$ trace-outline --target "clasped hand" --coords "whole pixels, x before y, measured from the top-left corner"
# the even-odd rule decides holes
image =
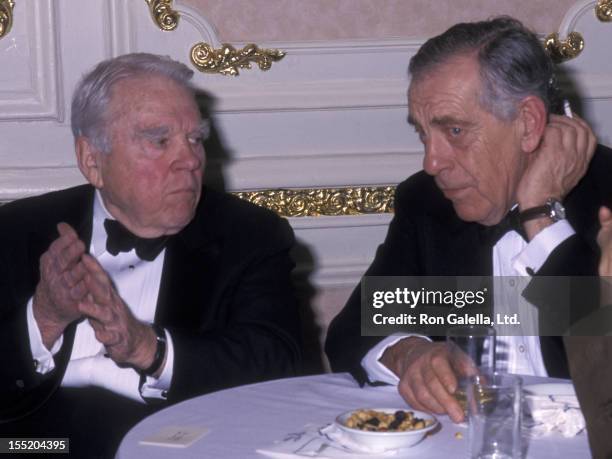
[[[95,332],[96,339],[105,346],[108,356],[119,364],[131,366],[141,369],[147,368],[152,362],[156,344],[155,334],[151,327],[135,318],[125,303],[118,294],[109,276],[95,258],[85,252],[85,246],[71,226],[65,223],[59,223],[57,227],[59,236],[40,258],[40,278],[33,299],[34,315],[40,329],[44,344],[48,349],[61,336],[68,325],[75,320],[84,319],[88,320]]]
[[[517,200],[522,209],[544,204],[547,199],[553,197],[561,200],[571,191],[585,174],[596,147],[596,138],[593,132],[586,122],[577,116],[570,118],[566,116],[551,115],[538,147],[528,158],[528,163],[526,169],[521,178],[517,190]]]

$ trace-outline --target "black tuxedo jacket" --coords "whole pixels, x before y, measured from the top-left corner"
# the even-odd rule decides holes
[[[420,171],[398,186],[395,199],[395,215],[391,223],[384,243],[379,246],[374,261],[366,272],[367,276],[492,276],[492,249],[497,241],[490,236],[495,231],[476,223],[463,222],[456,214],[451,202],[444,197],[431,177]],[[564,201],[567,217],[576,233],[557,247],[534,277],[543,276],[596,276],[599,256],[596,237],[599,226],[597,214],[600,206],[612,202],[612,150],[599,146],[585,176]],[[334,371],[349,371],[362,383],[368,379],[360,364],[361,359],[382,337],[360,336],[360,315],[361,289],[358,285],[345,307],[330,325],[326,342],[326,352]],[[569,374],[561,337],[541,337],[541,343],[545,365],[550,376],[565,377]]]
[[[204,189],[195,217],[190,224],[168,241],[154,322],[168,329],[172,337],[175,355],[172,381],[167,400],[171,403],[203,393],[231,386],[295,374],[301,358],[298,314],[289,276],[293,265],[288,253],[293,243],[293,235],[288,223],[271,212],[228,195]],[[87,247],[91,240],[94,188],[86,185],[10,203],[0,208],[0,232],[2,239],[0,254],[0,414],[4,420],[22,415],[41,406],[60,384],[71,353],[77,321],[65,329],[63,346],[55,358],[56,369],[42,377],[35,371],[28,338],[26,319],[26,304],[33,294],[39,279],[39,258],[57,236],[56,225],[63,220],[74,227]]]

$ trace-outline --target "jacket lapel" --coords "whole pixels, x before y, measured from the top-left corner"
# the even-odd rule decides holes
[[[215,222],[215,197],[204,190],[200,204],[193,219],[187,227],[169,239],[166,249],[163,269],[155,317],[155,322],[163,326],[195,329],[197,323],[203,326],[204,314],[210,316],[211,312],[206,306],[213,302],[218,278],[219,257],[221,252],[222,235],[211,222]]]

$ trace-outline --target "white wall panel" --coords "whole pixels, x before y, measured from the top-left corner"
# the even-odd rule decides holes
[[[63,113],[63,101],[61,89],[61,70],[58,63],[56,22],[51,0],[41,0],[33,2],[20,2],[14,13],[14,26],[12,32],[6,36],[0,44],[0,54],[2,69],[0,73],[0,122],[7,120],[41,120],[50,119],[62,121]]]

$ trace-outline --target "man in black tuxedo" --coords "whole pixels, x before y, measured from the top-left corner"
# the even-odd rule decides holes
[[[425,147],[424,169],[398,186],[395,199],[395,215],[384,242],[365,276],[531,276],[596,275],[598,254],[595,239],[599,206],[612,196],[612,156],[609,148],[597,147],[593,133],[582,119],[551,114],[554,88],[553,65],[536,36],[517,21],[506,17],[483,22],[459,24],[425,43],[410,62],[409,118]],[[334,371],[350,371],[361,382],[377,380],[397,384],[399,392],[413,408],[447,414],[456,422],[463,418],[463,411],[452,395],[458,386],[445,344],[420,336],[402,336],[385,338],[360,336],[360,313],[361,293],[358,285],[342,312],[331,323],[325,348]],[[502,370],[517,373],[565,377],[569,376],[562,339],[555,337],[520,336],[498,339],[506,358],[497,358]],[[520,225],[519,231],[509,230],[503,222],[513,208]]]
[[[189,80],[194,72],[170,58],[147,54],[132,54],[104,61],[81,79],[72,101],[72,122],[78,166],[89,184],[7,204],[0,209],[0,232],[4,238],[0,254],[0,408],[2,436],[70,437],[72,452],[81,457],[111,457],[120,439],[135,422],[154,410],[197,395],[227,387],[295,374],[300,362],[299,327],[297,309],[290,282],[292,233],[288,223],[269,211],[202,186],[205,157],[203,144],[209,125],[201,116]]]

